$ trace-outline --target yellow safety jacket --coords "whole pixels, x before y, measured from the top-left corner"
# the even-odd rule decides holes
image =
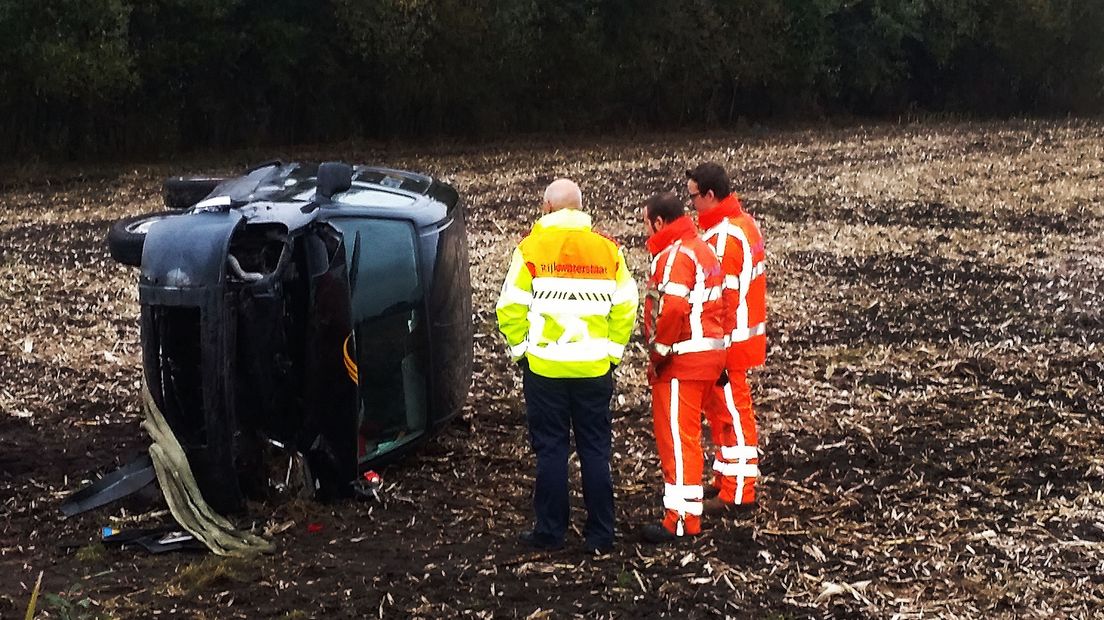
[[[516,248],[496,307],[499,329],[506,338],[512,360],[527,359],[530,370],[538,375],[554,378],[580,378],[601,376],[608,372],[611,364],[619,364],[635,323],[638,299],[637,286],[627,268],[622,251],[615,242],[591,230],[591,216],[577,210],[563,209],[545,215],[537,221],[530,233]]]

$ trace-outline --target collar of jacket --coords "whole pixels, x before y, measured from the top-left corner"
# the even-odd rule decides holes
[[[545,228],[577,229],[590,230],[592,222],[590,215],[579,210],[571,209],[562,209],[547,214],[538,219],[533,227],[532,232],[537,232]]]
[[[726,198],[722,200],[713,208],[706,212],[699,213],[698,221],[703,230],[709,230],[725,219],[739,216],[742,212],[742,208],[739,200],[735,193],[731,193]]]
[[[685,215],[665,225],[662,229],[651,236],[646,243],[651,255],[655,256],[677,240],[684,239],[690,237],[696,237],[698,233],[697,228],[692,220],[689,216]]]

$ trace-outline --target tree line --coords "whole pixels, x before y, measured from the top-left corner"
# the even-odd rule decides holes
[[[84,157],[239,145],[436,135],[478,137],[523,132],[586,131],[728,125],[742,119],[943,112],[972,115],[1098,113],[1104,100],[1104,1],[1069,0],[0,0],[0,160],[23,156]]]

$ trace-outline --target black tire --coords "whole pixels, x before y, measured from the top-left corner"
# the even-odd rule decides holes
[[[130,266],[140,266],[146,233],[150,224],[171,217],[180,216],[180,212],[168,211],[123,218],[112,225],[108,232],[106,241],[111,257],[119,263]]]
[[[211,193],[215,187],[226,179],[218,177],[170,177],[163,182],[162,189],[163,199],[166,206],[171,209],[184,209],[193,206]]]

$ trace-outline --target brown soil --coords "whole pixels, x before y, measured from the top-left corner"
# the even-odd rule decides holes
[[[382,503],[256,505],[249,511],[255,525],[292,524],[276,537],[278,554],[247,562],[183,553],[156,556],[96,546],[99,527],[167,524],[162,505],[141,496],[65,521],[57,508],[65,495],[144,450],[148,441],[138,425],[137,271],[112,264],[102,243],[107,226],[118,217],[159,210],[159,179],[183,172],[229,173],[249,163],[245,159],[122,168],[13,171],[0,186],[0,566],[0,618],[23,617],[37,574],[44,572],[39,617],[188,617],[213,618],[684,616],[789,617],[1091,617],[1104,606],[1104,433],[1101,385],[1104,381],[1104,124],[1026,121],[1000,124],[929,124],[834,130],[655,136],[575,144],[515,143],[472,148],[445,145],[427,154],[407,149],[315,149],[283,154],[286,159],[344,159],[431,172],[455,184],[468,200],[475,289],[476,376],[464,417],[413,458],[385,470]],[[615,475],[621,538],[616,552],[596,558],[583,554],[577,528],[562,552],[534,553],[519,548],[514,535],[529,525],[532,476],[518,377],[508,364],[494,326],[493,303],[512,248],[534,218],[543,186],[558,175],[578,179],[599,227],[624,241],[638,278],[647,267],[636,205],[654,191],[681,188],[683,169],[704,158],[723,162],[766,235],[771,319],[769,365],[752,375],[764,450],[761,508],[752,518],[709,524],[700,539],[661,549],[638,543],[637,529],[658,517],[662,482],[652,444],[640,340],[631,346],[615,398]]]

